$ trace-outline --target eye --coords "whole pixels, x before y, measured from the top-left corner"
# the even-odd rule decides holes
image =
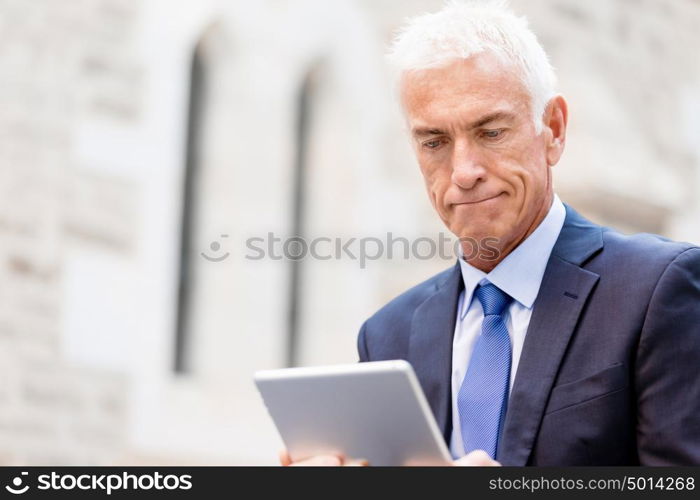
[[[435,149],[439,147],[442,143],[442,139],[431,139],[433,140],[426,141],[422,143],[423,147],[430,149]]]
[[[485,130],[481,133],[482,137],[486,139],[493,140],[500,139],[504,133],[505,129],[491,129],[489,130]]]

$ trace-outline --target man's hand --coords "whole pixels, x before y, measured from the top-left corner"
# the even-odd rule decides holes
[[[485,451],[481,450],[475,450],[461,458],[453,462],[453,466],[501,466],[501,464],[490,457]]]
[[[290,456],[286,450],[282,450],[279,454],[280,462],[282,466],[369,466],[367,460],[350,459],[342,455],[321,455],[307,458],[299,461],[293,462]],[[501,466],[501,464],[493,459],[483,450],[476,450],[453,462],[453,466]]]
[[[365,466],[369,465],[366,459],[352,459],[348,458],[343,455],[321,455],[307,458],[299,461],[293,462],[290,456],[286,450],[282,450],[279,454],[280,462],[282,466]]]

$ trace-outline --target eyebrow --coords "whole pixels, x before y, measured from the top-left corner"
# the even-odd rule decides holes
[[[482,127],[492,122],[500,120],[512,120],[515,116],[514,114],[503,111],[498,111],[485,115],[466,127],[471,130]],[[415,137],[424,137],[428,136],[441,135],[445,133],[443,130],[436,128],[418,127],[412,130],[412,135]]]

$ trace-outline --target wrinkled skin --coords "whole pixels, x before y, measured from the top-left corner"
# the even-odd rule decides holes
[[[498,257],[486,260],[477,255],[468,262],[488,273],[535,229],[547,214],[553,199],[551,169],[559,160],[564,149],[567,119],[567,104],[562,96],[551,99],[542,118],[542,131],[537,133],[532,116],[530,95],[514,71],[490,53],[482,53],[465,60],[456,60],[444,66],[404,74],[401,81],[401,98],[413,145],[432,205],[448,229],[458,237],[482,241],[486,238],[497,239]],[[464,248],[465,256],[471,249]]]

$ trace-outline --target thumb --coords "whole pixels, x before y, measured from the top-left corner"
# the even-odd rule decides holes
[[[490,457],[485,451],[481,450],[476,450],[471,452],[463,457],[453,462],[453,465],[458,466],[500,466],[501,464]]]

